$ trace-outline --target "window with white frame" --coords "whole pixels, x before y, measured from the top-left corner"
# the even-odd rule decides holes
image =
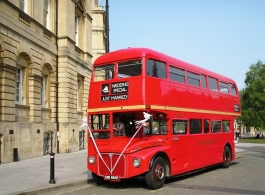
[[[26,13],[28,13],[28,0],[19,0],[19,8]]]
[[[46,107],[45,100],[46,102],[46,97],[45,99],[46,93],[46,77],[44,77],[46,76],[42,77],[41,86],[41,107]]]
[[[78,28],[79,20],[78,16],[75,16],[75,38],[76,46],[78,46],[78,37],[79,39],[78,32]]]
[[[50,9],[49,11],[50,7],[49,9],[50,5],[49,7],[50,3],[50,0],[44,0],[44,25],[48,30],[50,25],[49,22],[50,24],[50,20],[49,17],[50,19],[49,15]]]
[[[96,6],[100,6],[100,0],[96,0],[94,1],[95,5]]]
[[[15,90],[15,102],[19,104],[23,103],[22,102],[22,70],[21,68],[17,68],[16,73],[16,78],[15,83],[16,81]]]
[[[23,12],[25,8],[25,0],[19,0],[19,7]]]

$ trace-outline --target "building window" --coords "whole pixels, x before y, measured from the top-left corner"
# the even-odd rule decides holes
[[[100,6],[100,0],[95,0],[94,3],[95,1],[95,6]]]
[[[41,107],[45,107],[45,102],[46,88],[46,77],[44,77],[42,78],[41,87]]]
[[[78,37],[79,39],[78,33],[78,29],[79,19],[76,15],[75,17],[75,36],[76,46],[78,46]]]
[[[28,0],[19,0],[19,10],[20,8],[23,12],[28,13]]]
[[[77,109],[78,111],[82,111],[82,97],[83,85],[83,81],[82,77],[78,77],[77,86]]]
[[[44,25],[48,30],[49,28],[49,21],[50,23],[49,18],[49,8],[50,0],[44,0]]]
[[[23,12],[25,8],[25,0],[19,0],[19,7]]]
[[[20,68],[19,67],[16,71],[16,78],[15,83],[16,81],[15,92],[15,102],[19,104],[22,104],[22,69]]]

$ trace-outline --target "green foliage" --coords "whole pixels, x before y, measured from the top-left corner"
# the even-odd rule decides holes
[[[242,115],[239,119],[244,122],[244,123],[247,127],[251,127],[252,126],[256,128],[260,128],[265,127],[265,64],[264,64],[260,61],[256,62],[258,63],[250,65],[250,69],[246,74],[246,78],[245,80],[246,88],[241,91],[241,101]]]

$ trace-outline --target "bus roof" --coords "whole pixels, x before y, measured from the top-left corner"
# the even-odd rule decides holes
[[[145,57],[150,58],[169,63],[170,64],[175,65],[181,68],[198,73],[203,74],[205,74],[211,77],[219,78],[220,80],[227,81],[231,83],[235,83],[232,79],[219,74],[200,67],[183,61],[154,50],[146,48],[125,48],[127,49],[122,49],[107,53],[99,57],[95,60],[94,65],[98,65],[103,64],[119,61],[137,58],[141,57]]]

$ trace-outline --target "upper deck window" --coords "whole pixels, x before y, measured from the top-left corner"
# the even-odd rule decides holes
[[[199,87],[200,85],[200,78],[199,74],[194,73],[190,72],[187,73],[188,83],[190,85]]]
[[[113,79],[114,73],[114,65],[112,64],[109,65],[97,67],[95,67],[94,72],[94,81],[100,81]]]
[[[170,78],[172,80],[177,82],[184,83],[185,81],[185,71],[181,69],[171,66],[169,66]]]
[[[118,63],[118,78],[122,78],[134,76],[138,76],[141,75],[142,67],[142,61],[140,60],[132,60],[130,61],[122,62]]]
[[[206,76],[205,75],[201,75],[201,78],[202,88],[206,89],[207,88],[206,81]]]
[[[149,76],[160,78],[166,78],[166,68],[165,63],[158,61],[149,59],[148,61],[147,59],[146,68],[146,74]]]
[[[228,84],[223,82],[220,82],[220,92],[223,93],[228,94]]]
[[[234,85],[233,84],[229,84],[230,94],[232,95],[236,95],[237,93],[236,94],[236,89]]]
[[[208,79],[209,83],[210,90],[218,92],[218,90],[217,79],[209,77],[209,81]]]

